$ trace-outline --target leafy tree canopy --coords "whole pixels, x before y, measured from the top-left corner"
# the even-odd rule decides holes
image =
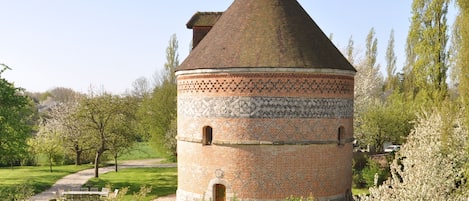
[[[32,101],[27,97],[23,95],[23,90],[14,86],[15,85],[2,77],[3,72],[9,69],[6,65],[0,63],[0,135],[1,133],[0,142],[0,163],[6,164],[15,162],[21,158],[27,151],[27,140],[31,135],[32,128],[31,124],[33,112]]]

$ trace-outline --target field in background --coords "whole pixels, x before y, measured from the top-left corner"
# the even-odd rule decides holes
[[[140,142],[135,144],[133,148],[129,152],[125,153],[118,157],[118,160],[131,160],[148,159],[163,158],[166,156],[163,154],[161,154],[156,151],[153,147],[151,147],[150,143],[146,142]]]

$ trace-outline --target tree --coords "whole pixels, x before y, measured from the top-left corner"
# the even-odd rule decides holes
[[[365,66],[369,67],[370,68],[376,68],[377,55],[378,41],[375,35],[376,35],[374,28],[371,28],[368,35],[367,34],[366,43],[365,62]]]
[[[405,88],[407,93],[412,100],[418,99],[425,104],[425,102],[433,103],[442,101],[448,94],[448,87],[446,82],[448,66],[448,56],[447,43],[448,39],[447,30],[447,16],[449,0],[414,0],[412,6],[412,14],[411,25],[407,40],[407,63],[404,69],[405,73]]]
[[[354,41],[352,36],[350,36],[347,46],[344,51],[346,57],[349,62],[350,63],[355,66],[356,60],[355,62],[356,56],[356,54],[354,45]]]
[[[357,138],[361,144],[366,144],[374,146],[378,152],[382,152],[384,147],[383,146],[386,142],[390,142],[398,144],[404,143],[404,139],[410,132],[413,126],[412,122],[415,118],[413,109],[407,104],[399,93],[396,92],[389,96],[384,103],[378,100],[372,103],[367,105],[367,109],[359,115],[357,121],[362,123],[356,128],[356,134]]]
[[[59,157],[62,155],[63,157],[63,148],[59,131],[56,128],[58,127],[52,122],[46,121],[40,124],[39,131],[33,140],[36,140],[33,144],[37,146],[39,153],[45,154],[48,160],[49,164],[50,172],[53,172],[52,167],[54,163],[59,161]]]
[[[372,28],[369,33],[366,40],[366,48],[365,57],[363,61],[361,61],[359,65],[356,65],[357,71],[355,78],[355,107],[357,112],[359,113],[366,108],[367,104],[371,103],[375,99],[380,97],[383,84],[383,79],[379,72],[379,65],[376,64],[377,52],[377,46],[378,42],[375,36],[374,28]]]
[[[132,118],[128,117],[135,111],[134,107],[128,107],[131,105],[124,99],[104,92],[98,95],[91,94],[80,102],[80,106],[78,110],[78,119],[84,127],[87,134],[87,140],[91,143],[90,145],[95,152],[95,157],[94,161],[95,167],[95,177],[99,177],[99,166],[102,155],[112,147],[112,139],[119,137],[123,137],[124,139],[128,139],[135,134],[133,130],[125,128],[132,126],[134,122],[128,121]]]
[[[14,162],[19,161],[19,159],[27,153],[28,144],[27,143],[28,138],[31,137],[33,116],[34,115],[33,104],[31,100],[23,94],[23,90],[14,86],[14,84],[9,82],[4,78],[2,76],[3,72],[10,69],[9,67],[3,64],[0,64],[0,132],[2,136],[0,138],[0,163],[13,165]]]
[[[458,88],[460,96],[461,101],[463,104],[464,108],[468,111],[466,115],[467,119],[467,125],[469,125],[469,93],[467,93],[469,89],[469,35],[469,2],[462,0],[457,0],[457,4],[459,8],[459,15],[457,16],[457,20],[455,24],[457,28],[454,35],[459,36],[457,41],[459,45],[457,49],[456,65],[457,71],[456,75],[458,75],[457,80],[459,81]]]
[[[74,156],[75,165],[79,165],[82,164],[82,157],[83,153],[91,150],[91,146],[87,134],[86,129],[82,123],[79,119],[80,118],[78,113],[79,105],[81,98],[78,98],[65,103],[60,103],[51,108],[48,115],[49,117],[48,121],[54,122],[55,128],[60,134],[62,145],[66,154],[73,154]]]
[[[137,79],[132,83],[132,89],[130,94],[134,97],[138,99],[138,100],[142,100],[150,95],[152,90],[149,82],[147,78],[143,77],[141,77]]]
[[[82,95],[79,93],[69,88],[57,87],[53,89],[49,91],[49,92],[53,98],[54,101],[62,103],[73,102]]]
[[[108,139],[107,145],[109,150],[114,158],[115,170],[117,173],[118,169],[117,161],[119,154],[120,154],[131,149],[133,145],[139,136],[137,134],[137,122],[136,117],[137,103],[133,97],[122,97],[120,100],[125,108],[122,108],[121,113],[115,121],[110,121],[110,131],[112,134]]]
[[[459,8],[459,14],[457,17],[456,25],[457,41],[459,45],[457,49],[456,63],[455,67],[458,69],[457,72],[458,77],[457,78],[459,82],[458,89],[460,97],[459,98],[463,108],[464,112],[464,124],[466,129],[469,129],[469,92],[468,94],[469,86],[469,2],[464,0],[457,0],[457,4]],[[469,179],[469,160],[466,164],[466,179]],[[465,150],[469,150],[469,145],[467,145]],[[469,151],[464,154],[469,155]]]
[[[360,200],[405,200],[467,200],[469,193],[465,188],[466,181],[463,176],[465,163],[469,160],[468,156],[462,147],[467,147],[468,143],[467,131],[462,125],[462,119],[460,113],[453,109],[448,110],[444,109],[431,112],[425,112],[419,116],[414,129],[408,137],[407,141],[396,154],[396,156],[391,165],[391,177],[380,186],[374,188],[370,188],[370,195],[362,197]]]
[[[390,37],[388,42],[388,46],[386,50],[386,68],[387,78],[385,82],[385,89],[391,91],[391,92],[395,90],[398,86],[398,82],[399,82],[398,78],[396,74],[397,64],[397,59],[396,55],[394,51],[395,46],[394,31],[395,30],[391,30]]]
[[[357,72],[355,76],[355,80],[354,97],[355,101],[354,106],[355,110],[354,125],[355,132],[358,137],[360,142],[366,142],[367,140],[363,139],[359,139],[367,135],[374,135],[377,133],[360,133],[365,131],[369,131],[371,130],[361,129],[362,126],[366,126],[367,122],[363,121],[366,119],[362,116],[369,110],[370,106],[376,102],[382,102],[379,99],[382,86],[382,78],[379,73],[379,67],[376,63],[377,51],[377,40],[375,36],[374,28],[372,28],[369,33],[366,39],[366,47],[365,58],[359,62],[356,66]],[[352,50],[353,44],[349,42],[349,47],[346,49]],[[350,51],[348,54],[353,55]]]
[[[176,80],[175,71],[177,66],[179,66],[178,44],[177,36],[174,33],[170,38],[169,44],[166,50],[166,58],[167,60],[164,66],[165,68],[163,75],[163,81],[176,84]]]
[[[167,61],[159,79],[157,80],[156,84],[157,84],[150,97],[145,100],[139,110],[139,118],[145,130],[151,134],[153,142],[159,150],[163,150],[172,157],[176,157],[176,146],[170,145],[175,143],[176,132],[173,129],[177,130],[176,126],[170,126],[176,121],[177,109],[176,111],[177,103],[177,90],[175,72],[176,67],[179,66],[179,62],[177,50],[178,46],[178,42],[176,36],[172,34],[166,52]]]

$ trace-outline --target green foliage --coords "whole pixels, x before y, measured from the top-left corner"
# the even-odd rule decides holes
[[[130,147],[136,140],[136,125],[135,113],[137,106],[133,101],[133,99],[120,97],[105,93],[103,93],[97,96],[91,95],[90,97],[83,99],[80,103],[77,113],[77,120],[86,128],[87,138],[91,148],[96,154],[94,163],[95,165],[95,177],[99,176],[98,171],[100,160],[104,152],[109,151],[116,157],[118,153]]]
[[[353,65],[355,65],[356,53],[354,47],[354,41],[352,36],[351,35],[348,41],[348,44],[345,50],[345,55],[348,61]]]
[[[388,46],[386,50],[386,58],[385,56],[386,62],[386,69],[387,77],[385,83],[385,87],[384,85],[385,90],[388,90],[392,92],[397,89],[399,88],[399,81],[397,73],[396,75],[397,63],[397,58],[395,53],[394,50],[395,45],[394,30],[391,30],[390,37],[388,42]]]
[[[138,116],[144,133],[148,133],[151,137],[152,144],[156,147],[159,152],[166,153],[169,158],[174,160],[176,155],[176,139],[175,139],[177,131],[176,117],[177,113],[177,88],[175,74],[175,70],[179,63],[177,51],[178,43],[176,36],[174,34],[170,40],[166,52],[167,61],[162,75],[159,79],[156,87],[150,97],[145,98],[139,110]]]
[[[468,139],[467,130],[461,126],[462,120],[460,112],[451,113],[444,110],[436,109],[430,113],[424,112],[417,118],[415,128],[408,137],[407,141],[396,154],[395,158],[391,164],[391,177],[380,186],[376,187],[370,188],[370,195],[362,198],[361,200],[459,200],[467,200],[469,191],[464,188],[467,181],[463,176],[464,166],[469,159],[466,150],[461,148],[468,146]]]
[[[364,155],[362,158],[358,159],[360,161],[353,161],[353,174],[352,179],[354,188],[367,188],[375,186],[375,181],[379,185],[383,183],[383,181],[389,177],[389,167],[383,167],[375,160],[368,156]]]
[[[175,136],[171,138],[167,136],[167,133],[170,132],[171,124],[176,118],[176,98],[177,94],[176,85],[177,84],[167,83],[163,85],[156,88],[155,89],[150,98],[144,100],[142,105],[139,110],[139,114],[141,123],[145,125],[146,131],[151,135],[151,139],[152,145],[156,148],[158,152],[163,153],[170,157],[175,153],[175,149],[168,149],[173,147],[165,144],[170,143],[174,143],[170,140],[175,140]],[[165,140],[168,139],[169,141]]]
[[[34,195],[34,191],[33,187],[29,184],[17,184],[13,185],[8,188],[0,188],[0,200],[16,201],[17,200],[27,200]]]
[[[360,144],[368,144],[374,146],[378,152],[382,152],[384,143],[387,142],[392,142],[398,144],[402,144],[405,138],[410,132],[413,126],[412,122],[415,118],[414,111],[409,103],[405,102],[403,97],[400,94],[396,93],[387,98],[387,103],[384,103],[377,101],[369,105],[367,109],[357,117],[356,121],[358,122],[355,128],[356,130],[356,134]]]
[[[364,167],[364,166],[362,167],[361,165],[357,165],[357,161],[353,160],[352,171],[352,186],[355,188],[365,188],[365,184],[366,184],[362,175],[362,171]]]
[[[456,73],[458,82],[458,89],[460,97],[460,101],[464,110],[464,123],[467,129],[469,126],[469,75],[469,35],[469,2],[465,0],[457,0],[456,3],[459,8],[459,14],[456,21],[455,26],[457,27],[456,32],[459,40],[456,40],[458,46],[456,59],[456,63],[455,68],[457,69]],[[466,165],[465,175],[467,180],[469,180],[469,160]],[[466,149],[466,154],[469,155],[469,145]],[[469,183],[468,186],[469,189]]]
[[[37,148],[38,152],[43,154],[47,157],[50,169],[50,172],[52,172],[52,166],[57,163],[62,161],[64,153],[60,134],[54,130],[54,128],[47,122],[41,124],[39,131],[33,139],[32,138],[29,144]]]
[[[449,0],[414,0],[412,6],[412,12],[411,25],[407,40],[407,64],[405,68],[405,88],[409,98],[413,101],[417,96],[421,96],[421,100],[433,102],[441,102],[448,94],[448,87],[446,82],[448,67],[448,56],[447,43],[448,39],[447,30],[448,28],[446,14],[447,16]]]
[[[386,168],[381,167],[379,163],[369,158],[367,161],[367,166],[362,170],[361,174],[366,185],[366,187],[370,187],[380,185],[386,180],[389,175],[389,170]]]
[[[19,162],[23,157],[27,155],[27,140],[30,136],[34,119],[34,109],[32,100],[23,95],[23,90],[14,86],[14,84],[9,82],[2,77],[2,73],[9,68],[1,63],[0,66],[0,132],[2,135],[0,139],[0,165],[12,165]]]
[[[375,35],[376,35],[374,28],[371,28],[368,35],[367,34],[366,43],[365,62],[366,62],[365,65],[370,68],[374,68],[376,67],[377,55],[378,41]]]

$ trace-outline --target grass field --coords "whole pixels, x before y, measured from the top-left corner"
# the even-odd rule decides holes
[[[53,166],[53,172],[49,172],[49,166],[45,165],[43,166],[25,166],[9,168],[0,168],[0,198],[8,192],[12,192],[17,191],[18,186],[30,188],[35,193],[39,193],[49,188],[59,179],[67,175],[77,172],[81,170],[93,168],[93,165],[83,165],[77,166],[73,165],[59,166]],[[163,155],[157,153],[148,143],[145,143],[137,143],[132,150],[118,158],[118,160],[133,160],[155,158],[159,158]],[[140,172],[135,174],[141,173],[145,176],[145,173]],[[132,189],[136,187],[134,183]]]
[[[25,184],[32,187],[35,193],[41,192],[47,189],[55,183],[59,179],[69,174],[82,170],[92,168],[92,166],[88,165],[77,166],[73,165],[67,166],[53,166],[53,172],[50,171],[48,166],[28,166],[8,168],[0,168],[0,192],[3,192],[11,190],[17,185]]]
[[[164,155],[159,153],[153,148],[151,146],[148,142],[141,142],[135,144],[131,151],[125,153],[118,157],[118,160],[137,160],[142,159],[159,158],[163,158],[166,156]]]
[[[177,186],[177,168],[136,168],[134,169],[123,169],[118,172],[110,172],[102,175],[98,178],[94,178],[87,182],[93,186],[97,186],[101,187],[105,186],[110,185],[112,189],[120,189],[128,187],[128,192],[124,198],[124,200],[133,200],[133,195],[137,193],[142,186],[152,186],[151,192],[148,193],[145,200],[152,200],[158,197],[173,194],[176,192]]]

